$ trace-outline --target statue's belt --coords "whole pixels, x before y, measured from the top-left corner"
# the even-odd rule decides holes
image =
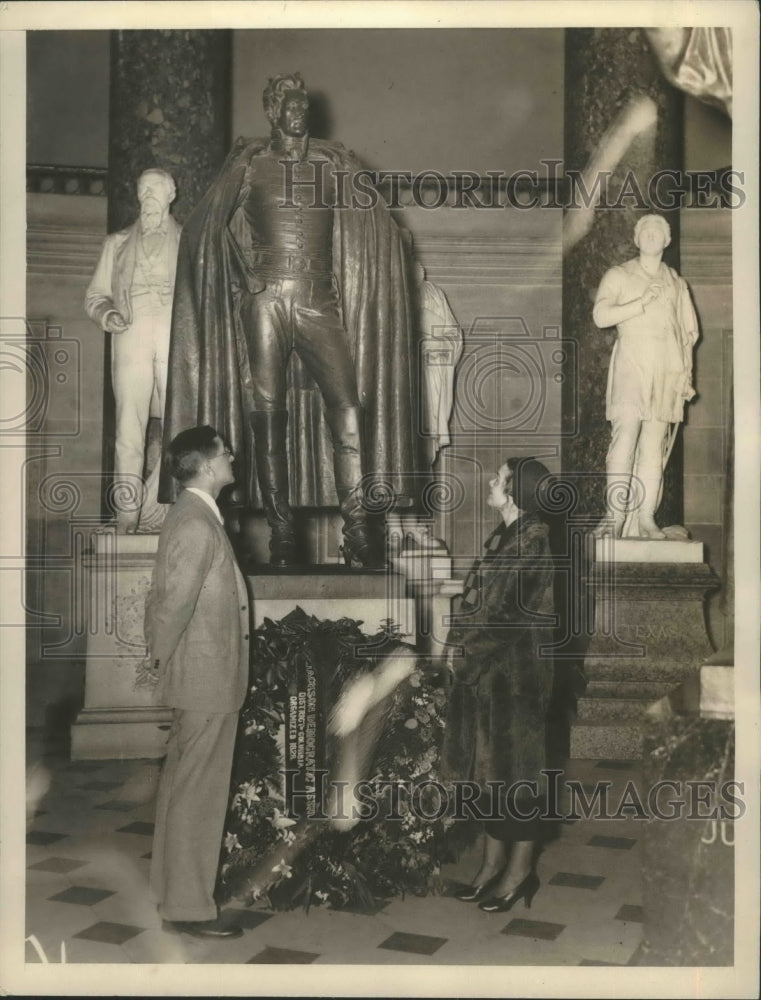
[[[291,278],[300,276],[330,279],[332,275],[331,261],[329,257],[315,255],[311,256],[279,250],[272,250],[250,249],[245,252],[246,262],[252,272],[265,277],[286,277]]]

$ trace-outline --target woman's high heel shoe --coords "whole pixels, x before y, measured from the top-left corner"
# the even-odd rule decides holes
[[[519,899],[523,898],[525,907],[530,908],[533,898],[541,885],[536,874],[532,870],[514,890],[505,896],[494,896],[479,903],[479,908],[485,912],[492,913],[500,913],[508,911]]]
[[[466,902],[474,902],[483,899],[491,890],[501,875],[501,871],[479,886],[468,886],[458,890],[453,893],[454,898]]]

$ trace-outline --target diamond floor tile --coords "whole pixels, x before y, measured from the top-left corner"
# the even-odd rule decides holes
[[[27,867],[32,870],[63,874],[68,873],[86,865],[85,861],[62,857],[58,857],[52,856]]]
[[[642,923],[644,918],[643,908],[639,905],[623,904],[616,914],[614,919],[625,921],[637,922]]]
[[[81,886],[72,886],[61,892],[48,898],[52,901],[62,902],[81,905],[90,906],[114,895],[113,891]]]
[[[432,955],[447,942],[447,938],[401,932],[396,932],[378,945],[379,948],[423,955]]]
[[[319,954],[283,948],[268,946],[250,959],[247,964],[310,964],[320,957]]]
[[[514,935],[535,938],[547,941],[554,941],[565,929],[566,925],[547,921],[526,919],[527,918],[513,918],[503,929],[501,933],[509,936]]]
[[[136,834],[139,835],[152,836],[154,831],[154,824],[149,822],[139,821],[135,821],[127,825],[117,828],[116,832]]]
[[[104,921],[100,921],[75,934],[73,938],[79,938],[99,942],[118,945],[143,932],[145,928],[119,923]]]
[[[29,831],[26,836],[26,843],[35,846],[46,847],[65,838],[67,834],[54,833],[43,831]]]

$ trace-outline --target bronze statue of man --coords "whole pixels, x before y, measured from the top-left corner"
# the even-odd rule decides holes
[[[343,551],[347,564],[371,565],[377,561],[364,506],[363,478],[369,473],[382,479],[398,497],[406,494],[405,478],[423,467],[416,424],[417,388],[415,337],[405,279],[404,252],[397,227],[382,201],[368,208],[339,208],[347,194],[338,185],[362,167],[340,144],[312,139],[308,131],[308,97],[300,74],[272,78],[264,92],[264,107],[272,129],[269,140],[238,140],[219,175],[186,224],[180,251],[170,361],[166,437],[199,422],[217,426],[243,461],[243,503],[263,506],[270,529],[270,563],[284,567],[298,561],[291,500],[303,506],[326,506],[336,495],[343,519]],[[324,414],[312,404],[323,402]]]

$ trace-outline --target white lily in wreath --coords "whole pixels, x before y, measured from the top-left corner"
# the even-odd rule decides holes
[[[276,830],[282,830],[295,825],[297,821],[288,817],[275,808],[274,811],[273,816],[267,818]]]
[[[233,851],[241,849],[241,845],[236,834],[232,833],[228,833],[224,841],[225,848],[228,853],[232,853]]]
[[[286,878],[290,878],[292,875],[292,867],[286,863],[284,858],[281,858],[280,862],[271,869],[272,872],[282,874]]]
[[[240,786],[239,796],[249,805],[260,800],[260,796],[257,792],[257,782],[252,781]]]

